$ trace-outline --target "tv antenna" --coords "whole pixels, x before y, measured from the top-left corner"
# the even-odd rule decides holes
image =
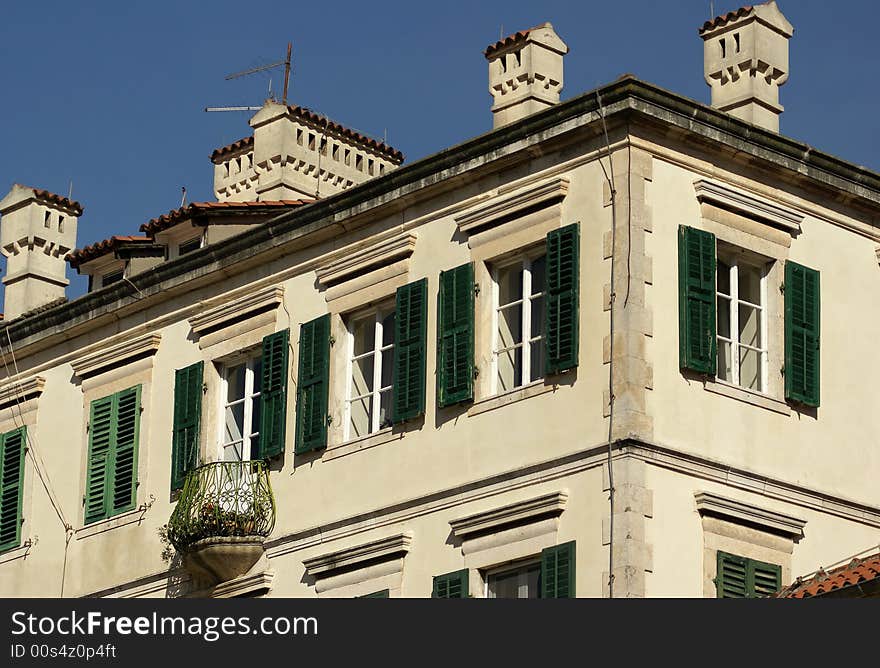
[[[282,98],[281,102],[286,106],[288,93],[291,68],[291,63],[292,43],[288,41],[285,59],[269,64],[234,73],[226,76],[224,80],[231,80],[260,72],[269,70],[284,66],[284,81]],[[246,105],[244,106],[212,107],[206,107],[205,112],[232,111],[256,111],[263,107]],[[271,99],[271,81],[270,79],[269,90],[269,96]]]

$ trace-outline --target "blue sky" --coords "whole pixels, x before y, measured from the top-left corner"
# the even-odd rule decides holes
[[[227,74],[282,59],[287,41],[293,41],[294,63],[289,99],[372,136],[384,137],[411,162],[491,129],[490,100],[483,49],[502,35],[549,20],[571,49],[565,59],[564,100],[628,73],[704,103],[710,99],[702,74],[702,44],[696,29],[710,17],[710,0],[536,2],[532,1],[327,3],[266,0],[193,2],[64,2],[51,0],[38,3],[4,3],[0,35],[0,197],[15,181],[66,195],[72,180],[74,197],[84,205],[77,241],[80,247],[115,234],[136,234],[140,224],[179,205],[181,185],[187,188],[189,201],[211,200],[212,166],[207,156],[215,148],[249,134],[246,113],[204,113],[205,106],[262,104],[270,84],[280,91],[280,71],[225,82]],[[779,6],[796,29],[791,44],[791,77],[782,90],[782,133],[852,162],[880,171],[880,88],[875,81],[879,58],[872,26],[876,6],[866,0],[779,0]],[[72,273],[69,298],[85,292],[85,280]],[[740,3],[714,0],[716,15],[740,7]]]

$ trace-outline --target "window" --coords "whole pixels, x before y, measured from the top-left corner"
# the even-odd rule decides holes
[[[114,283],[122,280],[124,276],[124,270],[120,270],[103,275],[102,280],[102,287],[107,286]]]
[[[201,246],[201,237],[199,236],[181,243],[178,248],[178,256],[181,256],[199,249]]]
[[[487,571],[484,576],[485,586],[485,597],[490,598],[517,598],[521,599],[554,598],[575,598],[575,541],[543,549],[539,557]]]
[[[86,524],[134,509],[135,505],[137,482],[137,455],[141,406],[140,401],[141,386],[139,385],[91,402],[88,429],[89,435],[84,518]]]
[[[346,396],[345,440],[361,437],[391,425],[394,348],[395,338],[395,305],[389,304],[367,312],[362,312],[352,319],[349,326],[349,355],[348,390]]]
[[[223,399],[222,415],[223,423],[221,442],[221,460],[226,461],[245,461],[253,458],[253,453],[259,452],[259,435],[261,411],[262,356],[255,356],[238,363],[226,365],[221,369],[221,395]]]
[[[26,426],[0,436],[0,552],[20,546],[21,541],[22,504],[26,438]]]
[[[716,273],[717,325],[717,379],[759,392],[767,392],[767,320],[764,307],[766,300],[766,273],[764,268],[736,257],[727,257],[720,253],[717,263]]]
[[[781,566],[717,551],[717,562],[716,589],[718,598],[758,598],[771,596],[781,588]]]
[[[545,316],[545,255],[542,253],[522,256],[510,263],[496,267],[493,272],[494,284],[494,338],[492,354],[494,369],[494,392],[504,392],[540,379],[544,376],[545,350],[543,339]]]
[[[491,571],[486,574],[486,598],[494,598],[535,599],[540,598],[539,592],[541,567],[540,562],[534,561],[533,562],[513,568],[508,567],[502,570]]]

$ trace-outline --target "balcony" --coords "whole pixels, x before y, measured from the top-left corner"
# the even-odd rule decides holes
[[[195,586],[203,588],[231,580],[249,572],[264,554],[263,543],[274,527],[275,517],[275,504],[266,462],[260,461],[225,461],[205,464],[189,472],[168,525],[168,538],[177,551],[183,555],[183,563],[193,578]]]

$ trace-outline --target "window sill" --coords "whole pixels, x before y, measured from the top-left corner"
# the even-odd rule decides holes
[[[396,440],[402,440],[405,434],[405,431],[395,433],[392,427],[387,427],[378,431],[328,448],[323,453],[322,460],[329,461],[375,447]]]
[[[557,383],[546,383],[545,379],[542,379],[500,394],[494,395],[477,401],[468,409],[467,416],[474,416],[489,411],[532,397],[551,392],[555,392],[559,386]]]
[[[80,540],[86,538],[123,526],[141,522],[145,514],[145,508],[143,506],[115,515],[109,518],[91,523],[75,531],[76,540]]]
[[[17,547],[8,549],[0,554],[0,564],[6,563],[20,559],[26,559],[35,542],[29,539],[21,545]]]
[[[708,379],[704,381],[704,388],[708,391],[772,411],[785,416],[790,416],[792,411],[789,405],[784,401],[762,394],[720,381],[713,381]]]

